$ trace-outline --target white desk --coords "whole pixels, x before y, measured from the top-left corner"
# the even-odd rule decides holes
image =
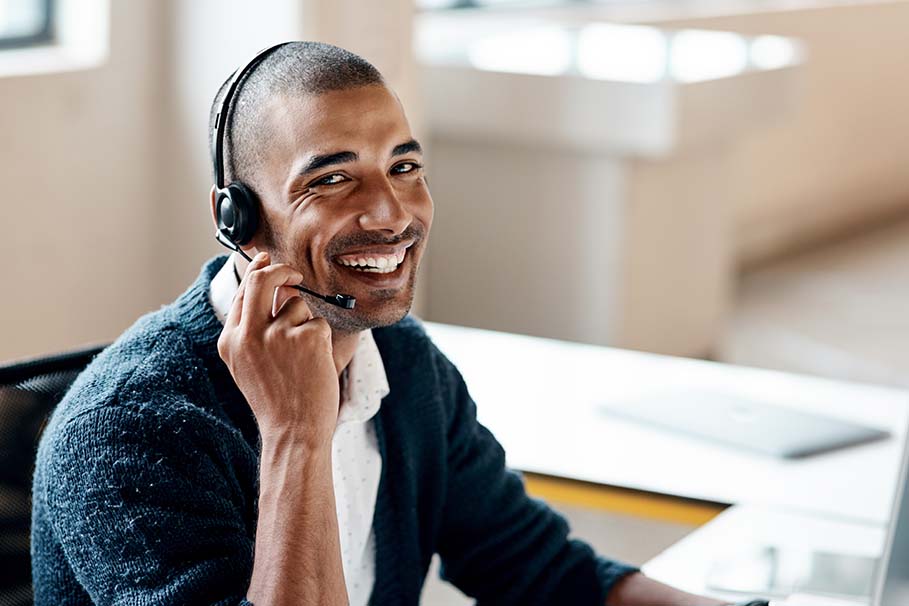
[[[783,550],[812,551],[837,554],[845,554],[876,558],[882,553],[885,537],[884,525],[852,523],[826,519],[822,517],[748,506],[737,506],[729,509],[708,524],[688,536],[646,564],[643,569],[649,576],[671,585],[695,593],[733,600],[741,600],[745,596],[715,591],[706,584],[715,562],[738,558],[747,548],[772,545]]]
[[[901,450],[909,419],[909,396],[905,391],[671,357],[430,323],[426,323],[426,330],[441,350],[458,366],[478,407],[480,420],[495,434],[506,450],[510,467],[525,471],[726,504],[746,504],[825,516],[861,524],[882,525],[889,517]],[[892,432],[889,440],[797,461],[785,461],[726,448],[612,418],[597,411],[597,403],[605,399],[630,399],[657,393],[670,395],[687,390],[708,389],[849,419]]]

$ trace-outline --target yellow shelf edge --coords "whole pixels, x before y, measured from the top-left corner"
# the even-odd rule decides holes
[[[615,487],[597,485],[584,482],[528,473],[523,473],[527,494],[545,501],[605,511],[647,519],[693,526],[701,526],[709,522],[727,508],[723,505]]]

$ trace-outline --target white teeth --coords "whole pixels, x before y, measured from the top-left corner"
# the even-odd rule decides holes
[[[391,255],[372,257],[364,257],[353,259],[338,259],[339,263],[346,266],[355,268],[359,271],[363,271],[373,273],[390,273],[396,270],[398,266],[402,263],[406,255],[406,250],[402,250]]]

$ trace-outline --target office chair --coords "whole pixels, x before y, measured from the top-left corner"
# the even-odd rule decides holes
[[[83,368],[102,350],[103,345],[89,348],[0,366],[0,606],[30,606],[33,602],[30,562],[31,485],[37,444],[47,418]]]

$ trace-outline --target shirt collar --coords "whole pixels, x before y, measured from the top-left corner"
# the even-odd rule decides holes
[[[382,400],[390,391],[381,356],[370,329],[360,332],[357,348],[352,359],[345,371],[346,380],[342,386],[338,425],[349,422],[366,422],[378,412]],[[223,324],[239,285],[234,270],[234,262],[231,256],[212,280],[209,295],[218,320]]]
[[[338,425],[348,422],[366,422],[378,412],[382,400],[390,391],[382,359],[370,329],[360,333],[356,351],[347,368],[347,379],[342,398],[342,403],[339,413]]]
[[[234,264],[233,257],[229,257],[222,267],[214,277],[211,282],[209,294],[211,302],[218,320],[223,324],[232,304],[235,295],[239,287],[239,283],[236,278],[234,271]]]

